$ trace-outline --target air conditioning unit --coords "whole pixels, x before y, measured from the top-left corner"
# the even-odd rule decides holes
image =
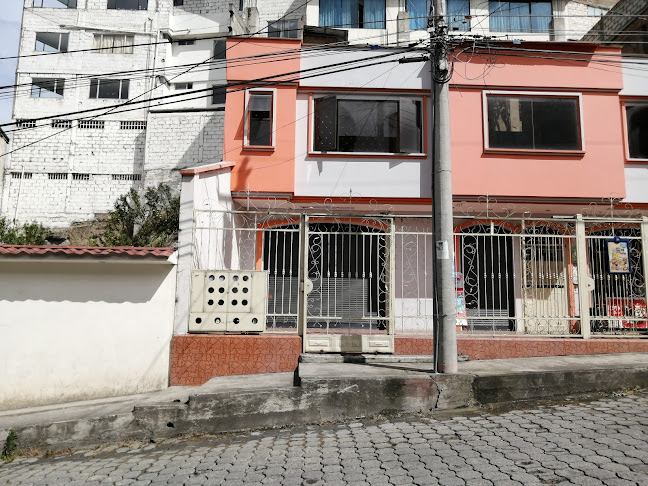
[[[266,314],[268,302],[268,271],[206,270],[193,270],[192,275],[192,281],[189,332],[261,332],[265,330]]]

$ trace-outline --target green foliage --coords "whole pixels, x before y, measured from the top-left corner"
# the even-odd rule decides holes
[[[0,454],[0,459],[8,462],[12,461],[17,451],[18,445],[18,438],[17,434],[15,430],[11,429],[6,439],[1,453]]]
[[[180,202],[179,197],[173,197],[169,186],[165,184],[160,184],[156,187],[151,187],[146,190],[142,199],[137,190],[131,189],[128,194],[119,197],[109,215],[104,232],[93,242],[99,245],[107,246],[167,247],[175,244],[178,235]]]
[[[26,223],[21,226],[16,226],[11,224],[4,218],[0,218],[0,243],[16,245],[43,245],[47,244],[47,240],[50,236],[50,232],[39,223]]]

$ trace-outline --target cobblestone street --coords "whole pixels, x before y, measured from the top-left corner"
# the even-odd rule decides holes
[[[252,433],[237,436],[203,437],[186,440],[169,440],[156,444],[113,445],[63,456],[19,459],[0,466],[0,484],[13,486],[42,485],[208,485],[225,484],[233,486],[259,484],[290,485],[351,484],[355,486],[387,484],[500,486],[542,484],[579,485],[647,485],[648,478],[648,395],[640,394],[565,405],[464,416],[455,415],[444,418],[414,417]]]

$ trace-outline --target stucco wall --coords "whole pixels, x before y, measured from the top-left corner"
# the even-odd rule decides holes
[[[0,268],[0,410],[138,393],[165,388],[168,384],[169,358],[175,295],[175,267],[168,264],[61,262],[50,263],[2,261]]]

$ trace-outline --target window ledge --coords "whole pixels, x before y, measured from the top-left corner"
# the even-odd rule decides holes
[[[391,153],[369,152],[318,152],[312,151],[308,153],[308,157],[321,157],[338,158],[342,157],[347,158],[376,158],[399,159],[422,159],[427,158],[427,154],[423,153]]]
[[[484,148],[484,153],[491,154],[505,154],[528,155],[568,156],[581,157],[585,155],[585,151],[581,150],[545,150],[523,149],[488,148]]]
[[[634,158],[630,159],[626,159],[626,163],[631,164],[637,164],[644,165],[648,164],[648,158]]]
[[[259,151],[274,152],[276,147],[272,146],[260,146],[244,145],[243,148],[244,151]]]

